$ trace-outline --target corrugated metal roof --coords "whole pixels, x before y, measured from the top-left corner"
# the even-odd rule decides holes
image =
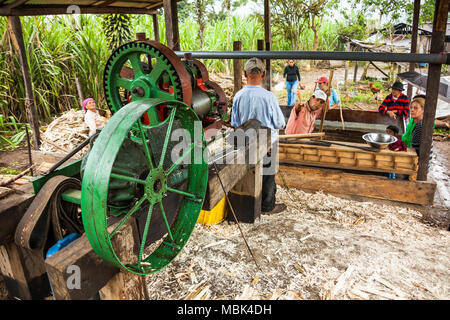
[[[123,0],[119,1],[103,0],[102,1],[88,0],[69,1],[57,0],[44,1],[38,0],[0,0],[0,16],[50,15],[72,13],[124,13],[147,14],[155,13],[155,10],[163,6],[163,0],[133,0],[129,1]]]

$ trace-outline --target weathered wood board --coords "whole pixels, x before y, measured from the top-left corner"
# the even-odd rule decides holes
[[[411,175],[416,173],[418,168],[418,158],[414,149],[409,149],[405,152],[396,152],[388,150],[382,150],[378,152],[368,151],[338,145],[324,146],[319,146],[303,144],[280,144],[279,150],[279,159],[281,163],[294,163],[315,166],[334,168],[357,170],[379,172],[388,172]],[[353,143],[346,142],[346,144],[361,147],[369,147],[365,144]]]
[[[280,164],[279,171],[276,177],[276,183],[284,187],[283,180],[279,174],[282,174],[288,187],[293,187],[307,191],[317,191],[321,190],[327,193],[352,195],[421,205],[428,206],[433,204],[434,195],[436,190],[436,185],[434,182],[412,181],[393,179],[372,175],[364,175],[349,173],[339,170],[300,166],[302,165]]]

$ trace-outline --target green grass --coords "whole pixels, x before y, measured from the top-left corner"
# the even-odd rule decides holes
[[[5,174],[16,175],[21,173],[22,172],[11,168],[5,167],[1,167],[0,170],[0,174]]]

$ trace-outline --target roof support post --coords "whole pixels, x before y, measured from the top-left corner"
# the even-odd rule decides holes
[[[270,1],[268,0],[264,0],[264,20],[265,42],[265,47],[266,51],[270,51],[271,49],[271,30],[270,26],[271,24],[270,5]],[[272,76],[271,61],[270,59],[266,59],[266,89],[271,92]]]
[[[180,50],[180,43],[178,23],[177,4],[176,0],[163,0],[165,20],[166,32],[167,46],[176,51]]]
[[[432,139],[434,128],[434,123],[436,112],[436,108],[440,83],[441,69],[442,65],[433,63],[429,65],[428,72],[426,98],[421,137],[419,160],[419,166],[417,180],[426,181],[432,143]],[[449,6],[448,0],[436,0],[432,33],[431,46],[430,53],[439,53],[443,52]]]
[[[34,150],[38,150],[40,145],[40,136],[38,115],[35,103],[30,72],[23,37],[21,22],[19,16],[8,16],[7,19],[8,29],[13,43],[19,57],[20,66],[24,82],[25,92],[25,106],[27,119],[31,126],[34,141],[33,146]]]
[[[410,53],[416,53],[417,49],[418,31],[419,18],[420,10],[420,0],[414,0],[414,9],[412,25],[411,49]],[[410,84],[408,84],[407,94],[410,99],[412,98],[412,92],[413,86]],[[415,63],[410,63],[409,67],[409,71],[414,71],[415,69]]]

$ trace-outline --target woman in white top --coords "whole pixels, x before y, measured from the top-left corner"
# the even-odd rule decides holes
[[[101,128],[106,124],[106,120],[102,117],[100,115],[97,109],[96,108],[96,104],[95,100],[91,98],[88,98],[83,101],[83,110],[85,110],[84,123],[88,126],[89,130],[89,137],[96,133],[97,128]]]

